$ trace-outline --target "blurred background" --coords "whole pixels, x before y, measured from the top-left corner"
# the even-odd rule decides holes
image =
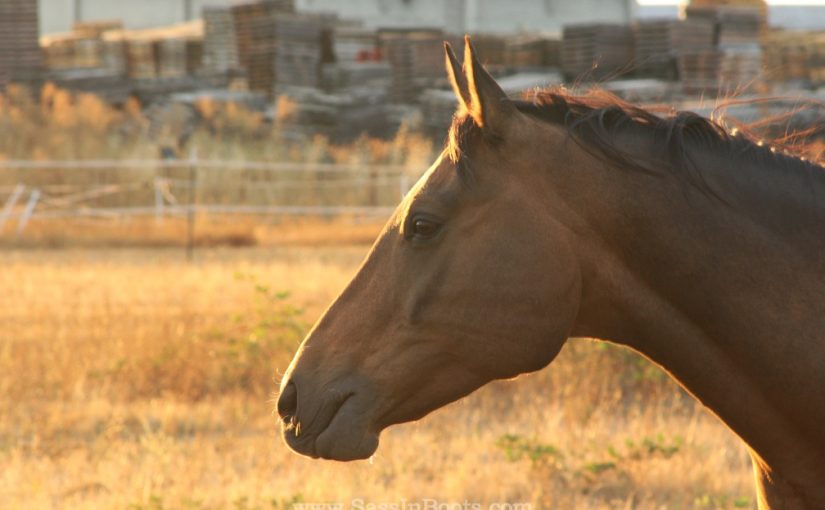
[[[560,83],[580,92],[596,85],[632,102],[692,110],[786,146],[816,161],[825,149],[825,2],[562,0],[268,0],[240,2],[213,0],[0,0],[0,508],[297,509],[316,503],[396,505],[433,499],[445,504],[506,502],[536,508],[755,508],[750,461],[739,441],[656,367],[628,350],[587,340],[571,341],[551,368],[513,382],[493,384],[420,422],[391,428],[371,462],[344,464],[310,461],[289,453],[278,437],[272,398],[280,376],[307,329],[352,276],[390,212],[439,152],[456,103],[443,69],[443,40],[460,50],[463,34],[470,34],[482,60],[510,95]]]

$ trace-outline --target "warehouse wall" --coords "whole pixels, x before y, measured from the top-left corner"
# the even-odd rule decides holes
[[[635,2],[631,0],[511,0],[504,2],[497,0],[351,0],[347,2],[336,0],[295,0],[299,10],[338,12],[342,17],[361,18],[371,27],[392,26],[424,26],[439,27],[453,33],[474,32],[501,33],[525,30],[549,32],[560,32],[563,24],[582,22],[629,22],[632,18]]]
[[[362,19],[371,27],[427,26],[443,28],[453,33],[476,32],[512,32],[518,30],[538,30],[546,32],[558,32],[564,23],[604,21],[609,22],[628,22],[632,16],[633,0],[510,0],[505,2],[497,0],[296,0],[298,10],[334,12],[345,18]],[[40,5],[40,34],[69,31],[75,20],[123,19],[127,28],[142,28],[177,23],[187,19],[187,12],[198,18],[203,6],[229,4],[233,0],[37,0]]]

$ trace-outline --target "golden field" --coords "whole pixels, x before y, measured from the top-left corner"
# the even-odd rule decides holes
[[[179,248],[4,249],[0,257],[0,509],[287,509],[299,504],[327,502],[387,504],[433,500],[443,503],[530,503],[533,508],[584,509],[668,509],[755,508],[750,461],[738,439],[653,366],[623,349],[585,340],[571,341],[551,367],[514,381],[497,382],[419,422],[393,427],[384,433],[379,451],[370,462],[342,463],[309,460],[289,452],[278,437],[273,398],[279,375],[307,328],[354,273],[368,246],[340,244],[330,246],[200,247],[193,263],[186,263]]]
[[[19,238],[8,223],[0,238],[0,509],[167,509],[299,510],[313,503],[335,502],[377,510],[418,502],[442,502],[438,510],[457,510],[456,504],[529,503],[531,509],[755,509],[750,461],[740,441],[657,369],[631,351],[587,340],[571,340],[551,367],[513,381],[494,383],[418,422],[389,428],[373,460],[346,464],[309,460],[290,453],[280,440],[273,408],[278,379],[305,332],[357,269],[380,225],[352,218],[282,222],[243,217],[197,217],[194,262],[186,262],[182,248],[186,225],[182,218],[142,218],[46,220],[35,217]],[[116,111],[89,95],[72,95],[47,85],[37,97],[13,86],[0,100],[0,160],[15,159],[153,158],[176,134],[174,129],[156,131],[137,103]],[[419,175],[432,157],[433,143],[404,129],[391,141],[363,139],[340,147],[318,137],[292,143],[259,115],[235,107],[204,102],[195,106],[202,121],[190,139],[202,159],[400,165]],[[16,184],[78,186],[151,180],[157,169],[46,174],[29,169],[0,171],[0,187]],[[822,152],[811,145],[812,157]]]

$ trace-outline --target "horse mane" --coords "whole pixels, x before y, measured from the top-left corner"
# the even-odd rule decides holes
[[[757,179],[759,174],[797,173],[809,182],[813,178],[825,195],[825,167],[801,157],[801,147],[787,142],[793,135],[765,142],[743,127],[728,129],[718,122],[689,111],[677,111],[671,108],[659,107],[643,108],[629,103],[606,91],[596,88],[577,96],[562,87],[533,91],[531,99],[514,101],[519,111],[537,119],[564,127],[582,148],[610,165],[652,174],[675,173],[686,183],[727,203],[723,192],[709,182],[718,180],[719,173],[731,173],[746,168],[747,179]],[[480,130],[467,115],[454,118],[448,138],[447,153],[454,162],[460,162],[465,148],[482,135]],[[699,165],[697,160],[716,156],[728,164],[724,169],[709,169],[707,164]],[[651,140],[643,146],[653,148],[642,153],[637,144],[628,144],[628,135]],[[773,184],[774,178],[768,178],[766,186]],[[800,190],[810,195],[810,189]]]

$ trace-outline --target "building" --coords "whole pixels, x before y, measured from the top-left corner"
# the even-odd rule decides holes
[[[398,27],[421,26],[442,28],[449,32],[502,33],[520,31],[538,31],[548,33],[560,33],[562,25],[573,23],[612,22],[625,23],[633,19],[635,0],[510,0],[506,2],[493,0],[296,0],[296,6],[299,10],[311,12],[335,12],[342,18],[363,20],[368,27]],[[75,21],[122,19],[126,28],[142,28],[173,24],[199,17],[203,6],[230,4],[233,0],[38,0],[40,7],[40,21],[41,35],[69,31]]]

